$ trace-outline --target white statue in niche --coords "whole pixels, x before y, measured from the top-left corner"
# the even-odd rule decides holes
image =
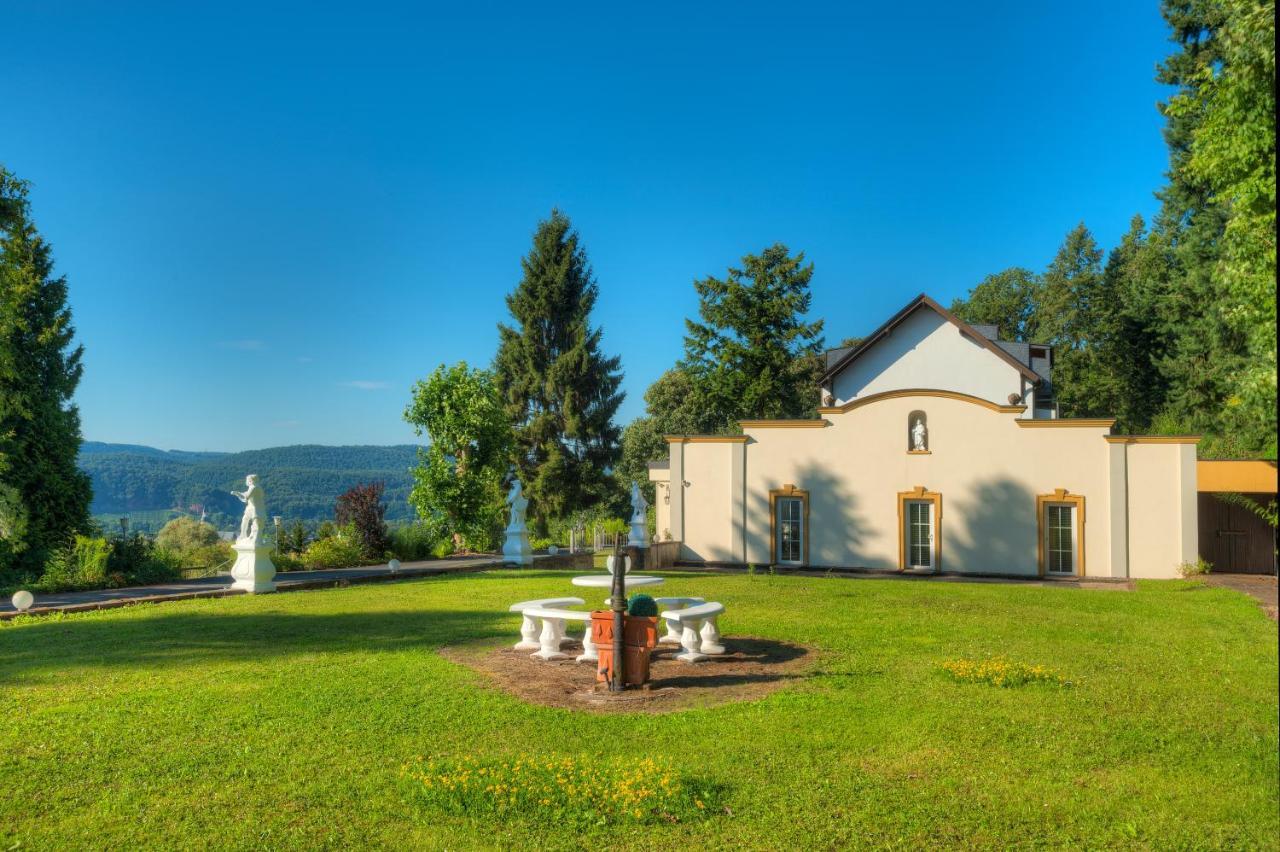
[[[256,544],[261,541],[262,533],[262,520],[266,515],[264,491],[258,484],[258,478],[256,474],[251,474],[246,477],[246,489],[243,493],[234,491],[230,493],[245,504],[239,534],[238,541],[248,541]]]
[[[917,417],[911,430],[912,446],[912,451],[927,451],[927,432],[923,417]]]

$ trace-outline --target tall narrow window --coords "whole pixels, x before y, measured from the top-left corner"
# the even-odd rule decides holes
[[[773,554],[773,559],[776,564],[803,565],[808,563],[808,519],[808,492],[789,484],[769,492]]]
[[[1040,541],[1038,546],[1041,575],[1056,576],[1083,576],[1085,572],[1085,498],[1081,495],[1072,494],[1065,489],[1058,489],[1052,494],[1038,495],[1037,500],[1037,509]]]
[[[1047,572],[1055,574],[1074,574],[1076,549],[1075,536],[1074,508],[1073,504],[1056,504],[1050,503],[1045,506],[1047,539],[1045,546]]]
[[[933,541],[932,518],[932,503],[923,501],[909,501],[908,505],[908,568],[928,568],[932,566],[932,547]]]

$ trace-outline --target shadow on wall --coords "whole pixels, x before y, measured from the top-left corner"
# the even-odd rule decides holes
[[[1038,575],[1036,499],[1033,493],[1013,480],[1000,478],[974,484],[968,496],[951,498],[943,492],[942,543],[942,571],[996,574]]]
[[[776,561],[776,542],[772,537],[773,525],[768,491],[790,484],[808,493],[809,504],[808,543],[808,565],[848,567],[863,567],[867,560],[864,549],[869,527],[865,517],[859,512],[858,499],[845,485],[841,478],[832,474],[827,468],[813,464],[804,464],[796,470],[793,481],[762,484],[758,492],[748,494],[746,510],[748,562],[767,564]]]

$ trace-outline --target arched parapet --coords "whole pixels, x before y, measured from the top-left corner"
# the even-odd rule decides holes
[[[903,389],[882,392],[851,400],[840,406],[819,408],[817,413],[821,416],[839,415],[887,400],[914,397],[928,397],[950,399],[976,405],[998,413],[1013,414],[1023,414],[1027,410],[1025,405],[1000,405],[978,397],[950,390],[919,388],[921,389]]]

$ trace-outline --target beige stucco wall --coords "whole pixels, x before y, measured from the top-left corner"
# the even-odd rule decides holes
[[[920,308],[833,378],[831,389],[837,405],[884,391],[924,388],[945,388],[975,396],[1002,405],[1007,404],[1010,393],[1023,393],[1025,389],[1021,373],[978,342],[962,334],[959,328],[932,310]]]
[[[1195,562],[1198,556],[1196,464],[1194,444],[1125,444],[1127,460],[1129,577],[1166,579],[1178,576],[1177,567],[1184,562]]]
[[[733,464],[735,455],[741,456],[742,444],[718,443],[689,443],[675,442],[670,445],[673,458],[670,468],[671,472],[680,471],[683,485],[672,476],[672,487],[682,487],[683,498],[676,508],[682,512],[683,523],[671,523],[673,535],[682,541],[681,559],[714,562],[741,562],[740,534],[734,535],[735,502],[741,504],[740,492],[735,501],[733,494],[734,473]],[[683,536],[676,533],[678,528],[683,530]]]
[[[1018,415],[943,396],[915,395],[873,402],[847,412],[827,414],[828,427],[817,429],[746,427],[740,492],[733,488],[731,444],[672,444],[672,454],[679,452],[690,486],[684,490],[683,558],[767,564],[773,560],[768,492],[789,484],[809,492],[809,565],[897,569],[899,557],[898,493],[920,486],[942,495],[940,558],[942,571],[1034,576],[1039,572],[1036,497],[1062,489],[1085,498],[1084,567],[1086,576],[1172,577],[1183,558],[1196,549],[1194,444],[1115,445],[1104,440],[1108,426],[1020,426]],[[919,409],[928,415],[930,455],[907,454],[907,415]]]

